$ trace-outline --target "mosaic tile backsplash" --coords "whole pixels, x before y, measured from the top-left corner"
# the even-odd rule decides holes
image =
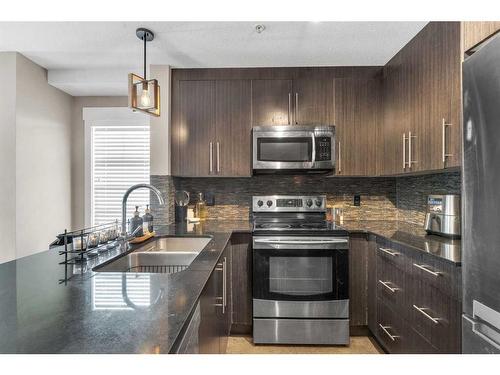
[[[154,197],[152,197],[152,212],[158,223],[170,223],[174,221],[174,190],[187,190],[192,197],[196,197],[198,192],[213,193],[215,200],[215,206],[208,206],[208,219],[245,220],[250,217],[251,199],[253,195],[286,194],[327,194],[327,205],[344,207],[344,220],[400,220],[419,225],[424,222],[427,194],[460,193],[460,172],[428,175],[381,178],[333,178],[318,176],[291,176],[265,175],[248,178],[183,178],[167,176],[151,176],[151,183],[160,189],[169,202],[166,208],[159,208]],[[361,206],[353,206],[354,195],[361,195]]]

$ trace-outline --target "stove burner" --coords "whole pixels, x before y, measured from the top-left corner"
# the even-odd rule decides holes
[[[261,224],[260,223],[259,228],[270,228],[283,229],[287,229],[292,227],[292,226],[288,224],[273,223],[269,223],[267,224]]]

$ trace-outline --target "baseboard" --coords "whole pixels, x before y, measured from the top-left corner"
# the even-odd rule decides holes
[[[252,325],[250,324],[234,324],[234,322],[231,326],[230,333],[232,335],[245,335],[252,334]]]
[[[372,336],[371,332],[368,327],[369,326],[350,326],[350,336]]]

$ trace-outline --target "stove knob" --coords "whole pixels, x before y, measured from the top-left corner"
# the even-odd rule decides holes
[[[262,206],[264,202],[261,200],[260,199],[257,203],[257,204],[260,208]]]
[[[317,200],[316,198],[315,203],[317,207],[321,207],[322,203],[322,200],[318,199]]]
[[[270,207],[272,206],[273,202],[270,200],[267,201],[267,206]]]
[[[313,203],[311,199],[307,199],[306,204],[308,207],[311,207]]]

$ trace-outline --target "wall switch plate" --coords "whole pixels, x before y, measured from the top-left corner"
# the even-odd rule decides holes
[[[213,192],[206,192],[204,197],[207,206],[214,206],[215,204],[215,196]]]
[[[361,204],[361,199],[360,195],[354,195],[354,206],[360,206]]]

